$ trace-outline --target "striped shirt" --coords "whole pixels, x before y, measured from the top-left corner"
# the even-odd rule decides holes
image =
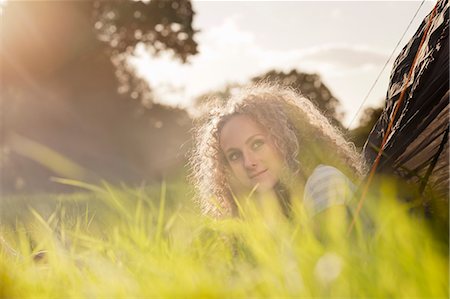
[[[321,164],[315,168],[305,185],[304,196],[303,202],[307,213],[312,217],[332,206],[341,205],[348,205],[351,200],[356,189],[355,185],[339,170],[335,167],[323,165]]]

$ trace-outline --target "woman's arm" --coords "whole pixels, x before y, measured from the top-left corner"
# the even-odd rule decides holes
[[[342,238],[349,223],[348,210],[349,212],[349,205],[353,197],[355,186],[343,173],[336,168],[331,166],[319,165],[308,179],[305,186],[304,199],[304,205],[308,215],[313,223],[313,227],[317,236],[328,240],[330,238]]]

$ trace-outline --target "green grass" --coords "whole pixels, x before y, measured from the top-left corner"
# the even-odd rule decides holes
[[[334,228],[340,225],[336,219],[328,221],[318,235],[316,223],[306,218],[300,205],[295,205],[292,217],[288,219],[270,207],[262,209],[250,205],[242,205],[243,218],[217,221],[200,215],[197,209],[189,200],[189,187],[182,184],[165,184],[151,188],[132,189],[104,186],[84,185],[90,192],[67,195],[46,195],[2,199],[0,234],[4,239],[0,252],[0,297],[5,298],[288,298],[292,297],[349,298],[448,298],[448,248],[432,238],[427,225],[421,218],[411,216],[408,206],[397,203],[395,189],[388,185],[380,187],[376,198],[368,198],[365,213],[371,218],[371,225],[359,225],[350,236]],[[15,250],[15,254],[6,248],[5,244]],[[78,182],[60,181],[71,185]]]

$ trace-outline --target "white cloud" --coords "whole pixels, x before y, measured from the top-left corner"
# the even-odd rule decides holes
[[[340,19],[342,16],[342,10],[338,8],[335,8],[331,10],[330,15],[332,18],[336,19]]]
[[[387,53],[379,50],[371,49],[368,46],[340,44],[330,44],[326,45],[322,45],[318,47],[310,48],[305,51],[302,58],[315,62],[331,62],[340,66],[348,68],[356,68],[365,64],[382,64],[386,61],[388,57]]]

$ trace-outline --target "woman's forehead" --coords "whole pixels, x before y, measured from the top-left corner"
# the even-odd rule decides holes
[[[250,138],[255,135],[266,135],[267,131],[264,127],[248,115],[241,115],[235,115],[226,121],[221,130],[219,135],[221,147],[223,148],[235,145],[239,145],[244,143]]]

